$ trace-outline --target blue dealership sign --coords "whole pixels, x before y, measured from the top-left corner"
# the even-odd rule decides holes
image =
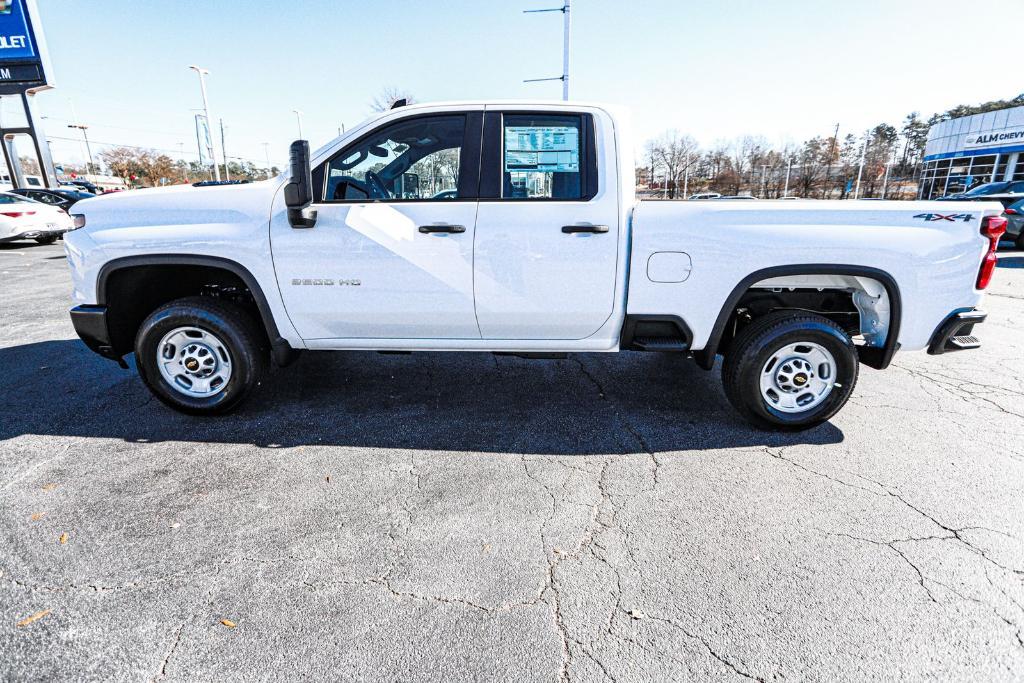
[[[32,93],[51,87],[48,80],[49,68],[47,53],[37,13],[36,0],[0,0],[0,94]]]
[[[0,62],[35,60],[38,56],[34,38],[23,0],[0,0]]]

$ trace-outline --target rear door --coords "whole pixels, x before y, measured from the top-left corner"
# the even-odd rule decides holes
[[[394,117],[337,151],[313,170],[316,224],[312,229],[291,229],[283,210],[276,211],[270,224],[274,264],[285,307],[296,330],[305,340],[357,339],[480,339],[473,301],[472,263],[482,113],[476,110]]]
[[[619,229],[617,197],[614,173],[599,175],[596,115],[571,111],[534,111],[512,108],[488,109],[485,118],[479,208],[477,213],[474,264],[476,314],[483,339],[562,340],[583,339],[597,332],[612,313],[614,305]],[[602,154],[602,163],[613,163],[611,154]]]

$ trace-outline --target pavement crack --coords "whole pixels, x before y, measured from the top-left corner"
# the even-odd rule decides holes
[[[177,629],[173,640],[163,659],[158,674],[151,680],[156,681],[163,680],[166,676],[167,672],[167,668],[171,658],[180,644],[182,634],[187,622],[182,622]]]
[[[597,390],[599,398],[611,405],[618,421],[622,426],[638,444],[644,453],[646,453],[651,461],[653,484],[650,490],[656,489],[659,481],[661,462],[654,451],[648,443],[646,439],[633,423],[620,412],[614,402],[609,400],[608,394],[603,385],[578,357],[572,356],[573,361],[579,366],[581,372]]]
[[[647,616],[654,621],[668,625],[678,630],[688,638],[701,644],[704,648],[711,656],[736,674],[744,678],[765,683],[765,679],[761,677],[754,675],[741,668],[727,656],[716,651],[706,639],[696,634],[692,633],[673,619],[648,615]]]

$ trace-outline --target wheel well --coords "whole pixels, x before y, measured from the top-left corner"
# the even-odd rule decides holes
[[[118,353],[127,354],[133,350],[136,333],[143,320],[158,307],[173,300],[188,296],[207,296],[234,301],[250,311],[256,321],[264,322],[254,293],[240,275],[225,268],[210,265],[165,263],[123,266],[101,276],[101,299],[107,306],[107,322],[112,346]],[[265,323],[259,326],[266,333]]]
[[[774,312],[787,310],[814,313],[833,321],[851,336],[859,334],[861,326],[859,312],[854,302],[854,292],[850,290],[807,288],[771,288],[756,285],[744,292],[735,307],[720,341],[719,352],[724,354],[728,353],[734,338],[747,326],[754,321]]]
[[[717,354],[726,354],[735,335],[752,321],[773,311],[788,310],[812,312],[832,320],[857,339],[860,361],[879,370],[886,367],[898,347],[897,341],[901,317],[900,292],[893,278],[883,271],[867,267],[824,264],[775,267],[754,272],[737,285],[722,308],[705,348],[693,353],[700,366],[710,370]]]

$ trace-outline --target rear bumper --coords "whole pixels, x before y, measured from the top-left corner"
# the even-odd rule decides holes
[[[937,328],[930,341],[928,349],[928,353],[932,355],[939,355],[950,352],[974,349],[980,347],[980,341],[972,335],[974,326],[985,321],[986,313],[977,309],[954,312]]]
[[[115,351],[111,343],[107,322],[107,306],[93,305],[81,305],[71,309],[70,314],[76,333],[91,350],[104,357],[118,362],[122,367],[127,367],[121,355]]]
[[[0,238],[0,243],[13,242],[13,241],[51,237],[58,237],[69,231],[66,229],[58,229],[56,230],[29,230],[18,234]]]

